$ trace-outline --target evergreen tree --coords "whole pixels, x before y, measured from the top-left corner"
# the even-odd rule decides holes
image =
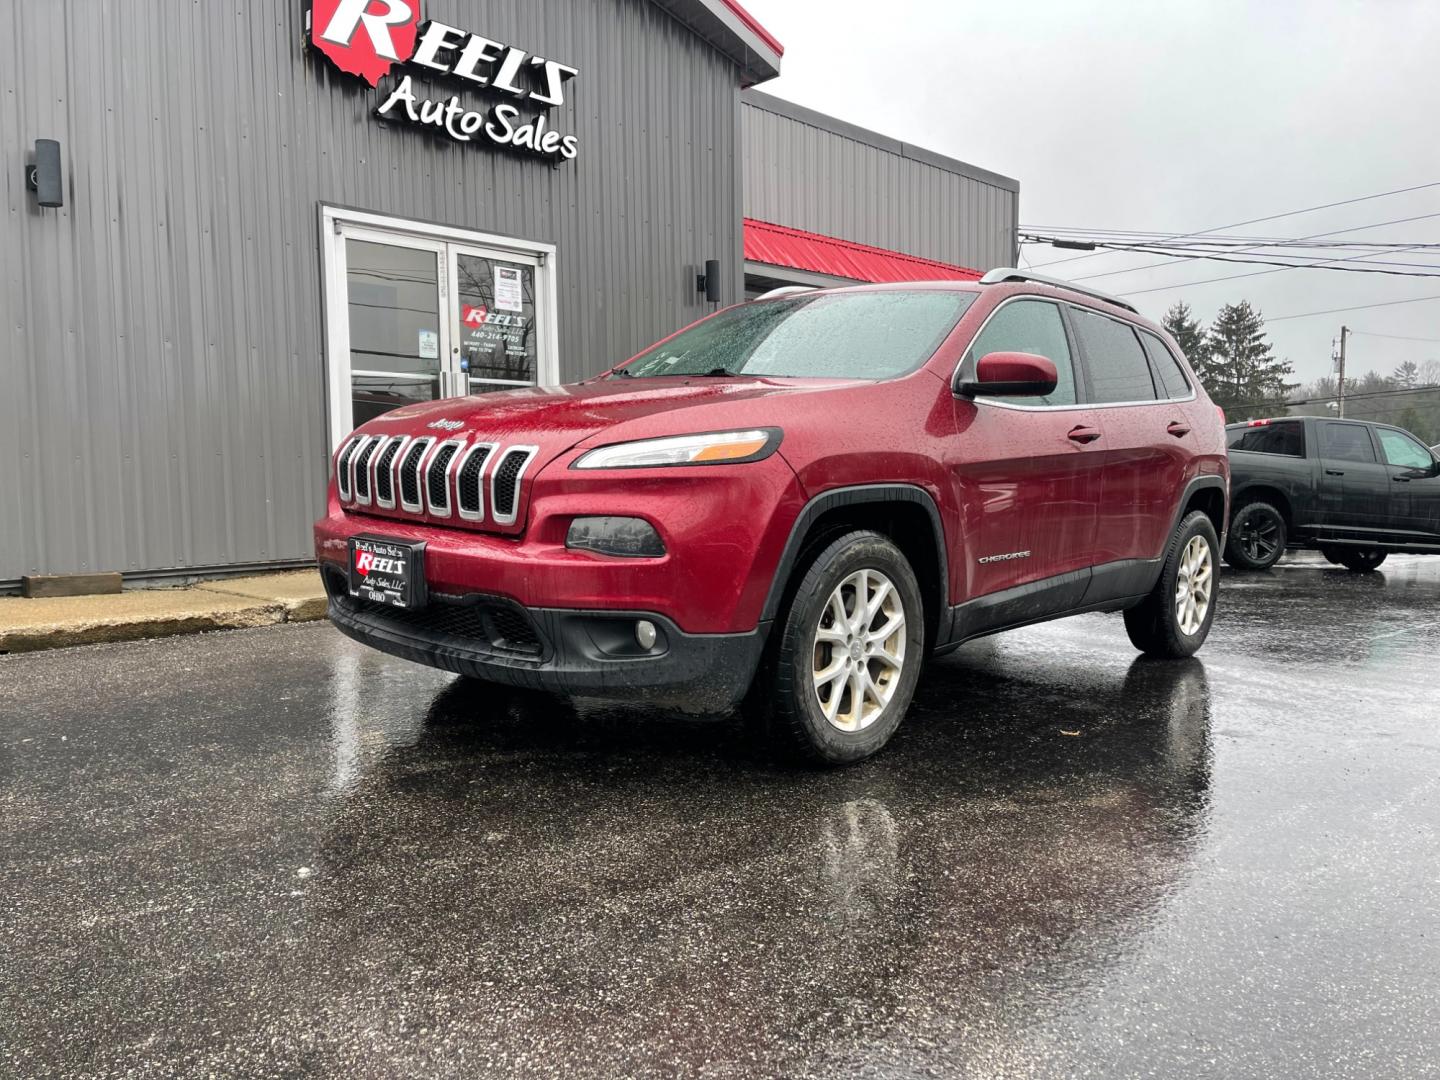
[[[1174,338],[1202,382],[1206,382],[1205,374],[1208,356],[1206,331],[1198,319],[1194,318],[1188,305],[1182,301],[1176,301],[1165,314],[1162,325]]]
[[[1207,334],[1207,363],[1200,375],[1212,399],[1225,410],[1227,419],[1234,421],[1283,413],[1283,402],[1296,384],[1287,382],[1285,377],[1294,372],[1291,364],[1275,357],[1266,338],[1262,316],[1246,301],[1221,307]]]
[[[1420,384],[1420,374],[1419,367],[1414,361],[1407,361],[1397,366],[1392,377],[1397,386],[1407,389],[1412,389]]]

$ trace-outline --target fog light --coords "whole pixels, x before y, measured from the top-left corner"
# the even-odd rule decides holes
[[[566,548],[590,550],[609,555],[627,557],[659,557],[665,554],[664,545],[655,529],[645,520],[631,517],[609,516],[575,517],[569,528],[566,540]]]
[[[651,621],[641,619],[636,622],[635,632],[636,640],[642,649],[649,650],[653,648],[657,639],[657,629]]]

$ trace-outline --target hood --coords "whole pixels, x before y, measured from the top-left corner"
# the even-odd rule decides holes
[[[553,457],[605,429],[654,416],[848,385],[851,381],[798,379],[696,378],[662,377],[643,379],[609,379],[549,388],[536,387],[428,402],[387,412],[358,429],[365,434],[430,434],[462,436],[471,434],[506,442],[522,441],[540,446]],[[674,435],[689,430],[684,419],[676,416]]]
[[[853,380],[664,377],[641,379],[614,378],[550,388],[535,387],[422,403],[390,411],[364,424],[341,447],[336,463],[341,504],[365,513],[509,533],[523,530],[526,507],[522,477],[532,477],[563,453],[585,442],[599,443],[759,425],[755,403],[763,399],[824,391],[856,384]],[[447,482],[454,513],[443,514],[405,508],[400,497],[405,475],[413,476],[412,488],[427,479],[436,460],[436,505],[444,504]],[[477,498],[474,492],[489,493],[493,505],[477,517],[466,516],[466,503]],[[469,464],[472,448],[490,444],[487,461]],[[424,449],[411,450],[417,440],[429,441]]]

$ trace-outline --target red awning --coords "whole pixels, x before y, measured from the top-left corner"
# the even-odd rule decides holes
[[[744,257],[746,261],[806,271],[859,281],[878,283],[931,280],[979,280],[981,271],[747,218],[743,221]]]

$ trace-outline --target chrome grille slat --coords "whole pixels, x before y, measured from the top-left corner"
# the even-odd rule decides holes
[[[425,473],[425,490],[426,502],[430,515],[438,517],[449,517],[452,513],[450,474],[452,465],[463,444],[457,440],[448,440],[441,443],[430,457]]]
[[[491,517],[495,523],[505,525],[513,523],[517,520],[520,485],[526,470],[538,451],[538,446],[513,446],[503,451],[493,469],[491,483]]]
[[[384,440],[379,438],[372,438],[352,456],[353,468],[353,490],[356,503],[360,505],[368,505],[371,501],[371,481],[370,464],[377,450]]]
[[[349,466],[355,450],[361,441],[359,437],[351,436],[341,447],[336,457],[335,472],[339,497],[343,501],[350,501],[352,497]]]
[[[391,438],[375,460],[374,467],[374,497],[376,505],[382,508],[391,509],[395,508],[395,464],[402,455],[403,448],[409,440],[404,435]]]
[[[497,447],[496,443],[478,442],[472,444],[459,459],[455,470],[456,482],[456,505],[459,516],[468,521],[479,521],[484,519],[484,480],[485,468]]]
[[[422,497],[421,468],[426,454],[436,441],[433,437],[422,437],[414,441],[405,455],[399,469],[400,493],[400,501],[403,511],[420,514],[423,510]]]

